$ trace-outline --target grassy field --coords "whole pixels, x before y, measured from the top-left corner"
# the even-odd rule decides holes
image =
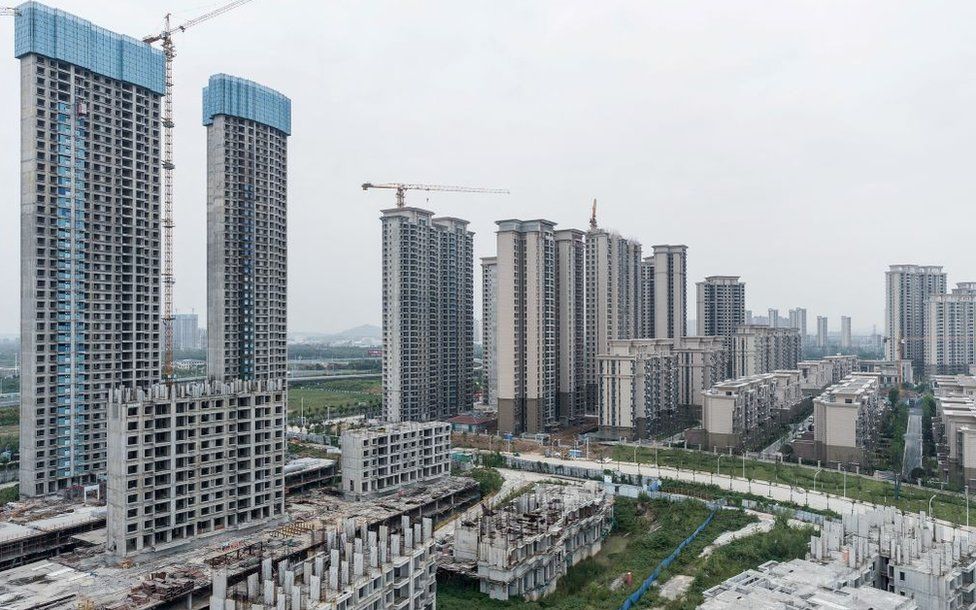
[[[702,504],[692,501],[675,505],[661,500],[643,502],[619,497],[615,506],[616,527],[599,554],[572,567],[560,581],[556,591],[539,602],[526,602],[519,600],[500,602],[481,594],[474,583],[438,578],[438,609],[443,610],[602,610],[618,607],[672,550],[707,517],[709,510]],[[673,565],[673,570],[684,570],[693,563],[703,548],[723,532],[739,529],[756,519],[742,511],[719,511],[707,529],[687,548]],[[633,573],[634,583],[611,591],[610,584],[628,571]]]
[[[719,465],[719,457],[713,454],[675,449],[658,449],[657,460],[661,466],[708,473],[719,470],[722,475],[732,474],[757,481],[766,481],[824,492],[839,496],[845,494],[844,474],[833,470],[823,470],[816,477],[816,488],[813,483],[817,469],[785,463],[774,463],[746,460],[744,474],[741,458],[734,456],[723,456]],[[846,497],[881,505],[892,505],[906,512],[928,511],[928,501],[934,494],[933,510],[935,517],[960,524],[966,524],[966,498],[960,495],[907,486],[901,486],[896,495],[896,486],[892,483],[849,473],[846,477]],[[627,462],[634,462],[634,447],[616,446],[612,459]],[[637,452],[637,462],[644,464],[655,464],[655,449],[639,448]]]
[[[297,383],[293,381],[289,389],[288,404],[289,422],[298,423],[302,410],[302,402],[304,398],[304,413],[307,421],[311,423],[324,420],[328,414],[333,417],[360,413],[369,408],[377,408],[381,406],[381,380],[347,380],[328,380]]]
[[[9,448],[16,452],[19,447],[19,407],[15,406],[0,407],[0,451]]]

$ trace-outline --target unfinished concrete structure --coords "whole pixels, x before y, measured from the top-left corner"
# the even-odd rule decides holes
[[[285,400],[286,392],[284,379],[264,381],[200,382],[181,384],[159,384],[144,390],[117,390],[111,394],[109,406],[108,534],[107,551],[120,556],[182,544],[195,537],[228,529],[246,527],[284,515]]]
[[[497,362],[499,431],[518,434],[544,432],[585,412],[584,342],[584,234],[577,230],[555,230],[555,223],[547,220],[509,220],[497,221]]]
[[[429,518],[412,524],[409,518],[403,517],[398,532],[382,525],[372,530],[362,523],[358,528],[354,519],[347,519],[341,528],[313,531],[313,540],[317,538],[322,542],[321,550],[302,561],[291,562],[287,560],[275,562],[269,557],[262,558],[260,571],[249,575],[245,581],[229,587],[226,571],[218,571],[214,578],[209,609],[244,608],[255,610],[373,610],[380,608],[395,608],[399,610],[433,610],[436,606],[436,567],[433,549],[433,523]]]
[[[606,494],[603,488],[592,482],[583,487],[541,484],[497,510],[489,511],[474,519],[462,519],[455,524],[453,554],[442,561],[441,568],[478,579],[482,593],[499,600],[519,597],[529,600],[536,600],[554,591],[559,580],[571,566],[598,553],[611,528],[613,515],[613,496]]]
[[[778,371],[720,382],[703,392],[702,429],[690,432],[689,442],[696,442],[711,450],[740,449],[750,439],[761,435],[772,426],[789,417],[803,400],[799,371]]]
[[[450,474],[451,424],[444,422],[401,422],[366,428],[346,430],[341,437],[341,462],[342,488],[347,497],[359,499],[392,492],[402,487],[430,481]]]
[[[435,218],[433,212],[415,207],[397,207],[382,211],[383,397],[383,414],[387,421],[426,421],[441,420],[471,409],[473,402],[473,232],[468,231],[468,221],[449,217]]]
[[[774,328],[763,325],[746,324],[739,327],[731,338],[730,349],[730,378],[738,378],[770,372],[776,370],[794,370],[801,359],[801,342],[798,330],[793,328]]]
[[[585,240],[585,362],[586,404],[597,405],[600,380],[599,356],[608,353],[609,341],[634,338],[638,336],[640,319],[639,307],[641,244],[635,240],[627,239],[614,232],[597,227],[595,214]]]
[[[160,100],[164,90],[164,61],[162,52],[136,40],[103,29],[66,12],[31,2],[20,5],[15,22],[14,55],[20,59],[21,120],[21,302],[20,493],[28,497],[52,493],[76,484],[91,484],[106,472],[107,461],[105,406],[111,388],[147,386],[159,379],[160,337]]]
[[[287,345],[287,139],[291,131],[291,101],[281,93],[254,82],[224,74],[212,75],[203,91],[203,121],[207,134],[207,273],[208,372],[210,377],[221,380],[284,379],[286,375]]]
[[[864,464],[869,450],[873,449],[878,437],[882,415],[888,407],[879,394],[880,387],[877,377],[869,376],[850,375],[839,382],[827,388],[821,395],[814,399],[814,448],[816,459],[830,463]]]

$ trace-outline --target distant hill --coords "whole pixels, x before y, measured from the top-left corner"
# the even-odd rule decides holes
[[[367,324],[358,326],[335,333],[309,332],[289,332],[289,340],[300,342],[345,343],[374,343],[381,342],[382,338],[382,330],[380,326]]]

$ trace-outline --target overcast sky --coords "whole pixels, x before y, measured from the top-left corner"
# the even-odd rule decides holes
[[[205,313],[205,130],[200,121],[201,90],[211,73],[225,72],[255,80],[284,92],[293,99],[293,133],[289,142],[289,330],[334,331],[380,320],[380,210],[393,204],[392,192],[361,192],[362,181],[398,181],[510,188],[511,196],[411,192],[407,203],[471,220],[477,257],[493,255],[495,219],[548,217],[563,227],[586,228],[591,199],[599,198],[599,223],[650,245],[681,242],[689,246],[689,318],[694,318],[694,282],[710,274],[739,274],[747,284],[747,304],[757,315],[769,308],[807,307],[810,333],[817,315],[827,314],[835,332],[841,315],[852,315],[855,332],[883,322],[883,271],[892,263],[943,264],[951,282],[976,279],[973,231],[976,128],[976,2],[730,1],[370,1],[258,0],[178,35],[176,67],[176,305]],[[13,18],[1,19],[0,33],[0,258],[0,332],[16,332],[19,312],[19,67],[13,53]],[[68,10],[107,28],[138,37],[158,30],[166,6],[180,23],[221,4],[189,0],[49,0],[50,5]]]

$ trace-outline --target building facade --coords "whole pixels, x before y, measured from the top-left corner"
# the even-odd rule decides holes
[[[848,316],[841,316],[841,322],[840,345],[841,349],[849,349],[852,347],[851,318]]]
[[[584,292],[584,234],[577,230],[555,230],[555,223],[545,220],[510,220],[497,221],[497,366],[499,431],[512,433],[543,432],[578,414],[582,407],[585,389],[583,340]]]
[[[671,340],[663,339],[611,341],[608,351],[598,357],[600,373],[599,422],[601,437],[611,439],[625,438],[632,439],[646,438],[654,432],[660,431],[671,422],[677,413],[679,393],[678,383],[679,379],[678,357],[672,347]]]
[[[895,361],[905,358],[912,360],[914,371],[924,371],[925,338],[928,334],[925,322],[925,302],[931,297],[947,293],[946,275],[941,266],[899,265],[891,265],[885,276],[885,360]]]
[[[654,245],[653,250],[654,290],[654,338],[675,338],[687,336],[687,245]]]
[[[779,314],[779,310],[775,308],[769,308],[767,314],[768,321],[768,325],[773,328],[778,328],[781,324],[781,322]]]
[[[281,93],[251,81],[224,74],[212,75],[203,91],[203,121],[207,134],[208,313],[208,373],[214,379],[282,379],[286,377],[287,345],[287,139],[291,131],[291,101]]]
[[[452,424],[444,422],[402,422],[375,427],[345,430],[340,438],[342,452],[341,467],[343,492],[348,497],[358,500],[392,492],[402,487],[431,481],[450,474],[451,434]]]
[[[805,308],[795,308],[789,310],[789,327],[797,329],[800,334],[801,342],[805,342],[807,335],[807,313]]]
[[[284,515],[284,481],[286,398],[285,380],[159,384],[143,390],[124,389],[112,392],[108,409],[109,463],[107,486],[107,550],[119,557],[181,544],[196,537],[251,525]]]
[[[199,349],[201,345],[201,332],[200,332],[198,315],[194,313],[184,314],[178,313],[174,315],[173,326],[173,342],[175,350],[184,350]]]
[[[816,346],[821,349],[827,348],[828,344],[828,318],[824,316],[817,316],[817,323]]]
[[[398,207],[382,211],[383,271],[383,413],[387,422],[442,420],[470,409],[473,402],[473,233],[467,230],[468,222],[454,218],[434,218],[433,212],[413,207]]]
[[[976,364],[976,292],[965,287],[969,284],[961,284],[962,287],[954,289],[951,294],[930,296],[925,304],[925,326],[927,330],[924,343],[925,375],[968,373],[971,365]]]
[[[595,219],[594,226],[586,233],[585,280],[585,367],[586,401],[588,405],[596,405],[599,385],[599,369],[598,356],[605,354],[612,340],[636,338],[640,332],[641,244],[595,226]]]
[[[839,463],[863,463],[869,451],[873,449],[878,438],[881,419],[885,409],[884,401],[880,397],[878,379],[874,376],[855,375],[848,376],[828,388],[818,397],[814,399],[814,448],[819,459],[826,462]]]
[[[740,281],[738,276],[710,276],[697,283],[697,336],[712,336],[731,337],[739,326],[745,324],[745,283]]]
[[[720,382],[702,393],[702,427],[705,434],[700,444],[710,450],[723,450],[742,447],[747,440],[762,434],[790,414],[802,400],[801,378],[797,370],[752,375]]]
[[[638,338],[655,338],[655,277],[654,256],[644,257],[640,267],[640,284],[639,307],[640,313]]]
[[[485,257],[481,259],[482,265],[482,345],[483,351],[482,358],[482,404],[497,408],[497,281],[497,257]]]
[[[731,378],[738,378],[780,370],[794,370],[801,359],[801,345],[798,330],[790,328],[773,328],[763,325],[741,325],[731,340],[730,358],[731,362]]]
[[[160,100],[165,86],[163,53],[139,41],[103,29],[73,15],[32,2],[20,5],[15,23],[15,56],[20,59],[21,87],[21,320],[20,493],[26,497],[53,493],[73,485],[93,483],[106,472],[106,404],[110,389],[146,387],[160,379]]]

